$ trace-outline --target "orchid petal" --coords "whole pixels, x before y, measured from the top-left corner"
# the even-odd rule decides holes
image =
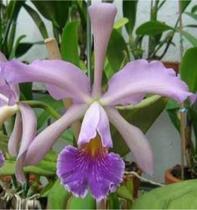
[[[0,62],[6,62],[7,60],[4,54],[0,51]]]
[[[94,4],[88,8],[89,13],[91,21],[91,26],[93,31],[94,39],[94,43],[95,63],[94,79],[93,90],[93,94],[98,96],[102,93],[101,92],[102,72],[104,67],[104,63],[105,55],[107,47],[112,30],[115,16],[117,12],[117,11],[116,7],[112,4],[108,3],[96,3],[98,4]]]
[[[25,176],[23,171],[24,161],[25,156],[29,146],[33,139],[35,135],[36,131],[37,123],[36,116],[34,112],[29,106],[22,104],[20,104],[19,107],[21,112],[22,124],[22,134],[21,143],[17,158],[16,165],[16,177],[18,181],[22,183],[25,182]]]
[[[102,145],[105,147],[112,147],[112,141],[110,131],[109,121],[106,113],[102,106],[97,103],[98,102],[94,102],[88,109],[87,112],[86,112],[82,123],[78,141],[78,145],[82,145],[90,142],[90,140],[96,137],[98,131],[98,133],[102,141]]]
[[[14,104],[16,105],[10,106],[5,105],[1,107],[0,108],[0,126],[8,119],[18,111],[18,105]]]
[[[147,93],[151,93],[169,97],[178,101],[183,102],[188,96],[192,95],[188,90],[187,85],[177,77],[175,73],[172,69],[166,69],[162,63],[158,61],[153,61],[149,63],[148,61],[144,60],[137,60],[127,64],[124,68],[113,76],[109,82],[109,87],[107,91],[104,95],[102,99],[102,103],[107,104],[113,105],[122,104],[122,102],[129,104],[130,103],[138,103],[143,97]]]
[[[132,152],[137,163],[142,170],[147,173],[151,175],[152,175],[153,171],[153,155],[149,144],[148,141],[145,136],[140,129],[128,123],[116,110],[111,108],[107,108],[106,110],[109,117],[110,121],[116,128],[118,130]]]
[[[16,116],[14,127],[8,143],[8,149],[9,153],[13,156],[17,156],[19,149],[19,145],[21,140],[22,134],[22,127],[21,114],[18,112]]]
[[[59,60],[50,60],[36,61],[29,65],[23,64],[15,60],[10,62],[7,66],[4,72],[6,76],[8,83],[13,83],[13,84],[25,82],[34,82],[32,81],[42,82],[48,85],[49,91],[54,98],[62,99],[68,97],[78,101],[79,102],[83,102],[89,100],[90,89],[90,85],[88,77],[77,67],[72,64],[71,63]],[[56,89],[54,91],[53,89],[55,85]],[[60,94],[59,92],[60,89]]]
[[[37,122],[36,116],[32,108],[27,105],[21,103],[20,102],[19,107],[21,113],[22,123],[22,134],[21,143],[18,155],[19,158],[24,152],[26,152],[30,144],[33,140],[36,134]]]
[[[0,150],[0,167],[2,167],[4,165],[5,159],[3,154]]]
[[[65,188],[72,192],[75,196],[79,197],[83,197],[87,194],[88,188],[93,196],[97,201],[106,198],[107,194],[115,190],[117,186],[121,183],[124,172],[124,162],[119,155],[112,153],[107,153],[94,157],[89,156],[87,153],[83,153],[81,150],[69,145],[64,148],[60,154],[58,158],[57,165],[57,174]]]
[[[85,112],[87,108],[87,105],[72,105],[60,119],[56,121],[45,129],[39,134],[35,137],[33,141],[29,147],[27,152],[26,155],[25,164],[35,164],[41,160],[51,148],[55,142],[58,138],[64,131],[67,128],[75,121],[81,118]]]

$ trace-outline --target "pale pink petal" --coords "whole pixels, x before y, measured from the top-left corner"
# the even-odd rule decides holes
[[[14,127],[8,143],[8,149],[9,153],[13,156],[17,156],[19,149],[19,145],[21,140],[22,134],[22,126],[21,115],[19,111],[16,116]]]
[[[115,16],[117,12],[117,11],[116,7],[112,4],[108,3],[96,3],[89,7],[89,9],[88,9],[91,21],[91,25],[94,37],[94,44],[95,62],[94,79],[93,90],[93,94],[97,96],[101,95],[101,90],[102,74],[104,66],[105,55],[107,47],[112,30]]]
[[[6,69],[4,69],[4,74],[6,77],[8,83],[15,84],[25,82],[40,82],[45,83],[48,87],[50,92],[54,98],[58,99],[62,99],[68,97],[78,101],[79,102],[83,102],[88,100],[90,96],[90,85],[88,77],[77,67],[72,64],[71,63],[59,60],[50,60],[34,61],[31,65],[27,65],[15,60],[10,62],[6,65]],[[54,89],[52,88],[57,87]]]
[[[150,93],[156,94],[169,97],[180,102],[182,102],[189,96],[193,94],[188,91],[187,85],[177,77],[175,72],[171,69],[165,68],[163,64],[159,61],[155,61],[149,62],[145,60],[137,60],[127,64],[124,68],[113,76],[109,82],[109,87],[107,91],[104,95],[102,99],[102,103],[111,105],[122,104],[123,101],[125,105],[126,104],[137,103],[142,99],[145,94]]]
[[[36,133],[37,123],[36,116],[33,110],[28,106],[21,103],[20,102],[19,107],[21,112],[22,124],[22,133],[21,142],[17,158],[16,165],[16,177],[18,181],[22,183],[25,182],[25,176],[23,171],[24,161],[25,156],[29,146],[33,139]]]
[[[6,62],[7,60],[4,54],[0,51],[0,62]]]
[[[30,144],[34,138],[36,134],[37,125],[37,121],[36,116],[32,108],[27,105],[21,103],[20,102],[19,107],[21,113],[22,123],[22,134],[21,143],[18,155],[19,158],[24,152],[26,152]]]
[[[116,128],[118,130],[128,146],[132,152],[137,163],[142,170],[147,173],[151,175],[152,175],[153,171],[153,155],[148,141],[145,136],[140,129],[128,123],[116,110],[111,108],[107,108],[106,110],[109,117],[110,121]]]
[[[102,143],[104,147],[112,147],[112,141],[110,132],[109,121],[106,113],[102,106],[99,103],[95,102],[94,103],[90,105],[90,106],[85,114],[82,124],[80,132],[78,141],[78,145],[82,145],[90,142],[90,140],[96,137],[97,133],[98,133],[101,139]]]
[[[25,163],[26,165],[31,164],[35,164],[41,160],[51,148],[60,135],[75,121],[81,118],[87,109],[87,105],[73,105],[73,106],[69,108],[63,116],[58,120],[53,123],[36,136],[33,141],[29,147],[27,152],[26,155]]]

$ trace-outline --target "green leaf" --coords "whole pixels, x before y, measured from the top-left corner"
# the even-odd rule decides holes
[[[15,56],[17,58],[25,54],[26,52],[27,54],[27,52],[33,45],[33,43],[27,43],[23,42],[25,43],[20,43],[17,47],[16,49]]]
[[[119,29],[121,28],[128,23],[128,19],[126,18],[122,18],[117,21],[115,23],[113,27],[113,28],[118,30]]]
[[[185,14],[186,14],[195,20],[197,20],[197,15],[189,12],[185,12]]]
[[[114,29],[112,32],[112,35],[109,44],[107,52],[107,55],[108,61],[112,68],[114,73],[118,71],[116,70],[119,70],[122,64],[127,62],[129,59],[128,50],[127,45],[123,37],[118,31]]]
[[[66,190],[62,184],[61,185],[58,179],[54,184],[50,191],[48,193],[48,206],[47,204],[48,209],[65,209],[66,205],[66,203],[70,195],[68,191],[66,191]]]
[[[197,53],[197,47],[195,47],[187,50],[182,59],[181,66],[180,64],[180,69],[181,79],[185,81],[189,87],[190,91],[195,92],[197,91],[197,61],[196,57]]]
[[[197,207],[197,198],[196,200],[197,194],[197,183],[196,179],[191,181],[183,181],[179,183],[175,184],[168,185],[160,188],[158,188],[139,197],[134,203],[132,208],[135,209],[196,209]]]
[[[133,199],[133,195],[131,191],[124,185],[122,185],[118,188],[117,192],[118,196],[125,199],[132,201]]]
[[[81,199],[83,198],[77,198],[73,196],[70,197],[67,203],[66,209],[96,209],[96,201],[88,194],[85,198]]]
[[[185,31],[182,31],[183,36],[194,46],[192,47],[197,47],[197,38],[196,38],[192,35],[189,33]]]
[[[137,10],[137,6],[138,0],[129,1],[127,0],[123,0],[123,6],[122,4],[123,10],[123,16],[127,18],[128,18],[129,22],[126,26],[127,33],[131,35],[134,27],[135,26],[136,16]]]
[[[69,10],[70,1],[59,1],[61,0],[53,1],[41,1],[33,0],[32,2],[34,5],[43,16],[49,20],[52,21],[53,25],[55,25],[58,29],[61,32],[68,18],[68,14]]]
[[[40,163],[34,166],[28,166],[24,168],[24,171],[27,173],[31,173],[36,174],[40,176],[54,176],[56,173],[56,163],[54,162],[42,160]],[[6,160],[4,165],[0,168],[0,175],[3,176],[7,175],[11,175],[15,174],[15,166],[16,162],[13,160]]]
[[[157,21],[149,21],[147,22],[146,22],[139,26],[136,30],[136,34],[139,35],[153,35],[151,36],[157,35],[169,30],[175,30],[170,26],[169,26],[164,23]]]
[[[24,84],[20,84],[20,88],[21,98],[23,98],[23,100],[32,100],[32,83],[22,83]]]
[[[147,102],[141,105],[134,107],[130,110],[124,109],[126,110],[120,110],[121,115],[131,124],[136,126],[141,129],[144,133],[151,127],[154,122],[165,108],[167,102],[166,98],[159,97],[155,98],[157,99],[151,100],[147,103]],[[127,146],[121,136],[115,128],[113,128],[111,134],[112,132],[113,146],[113,151],[120,154],[121,156],[126,155],[129,151],[128,147]]]
[[[44,23],[39,15],[36,10],[35,10],[26,4],[23,5],[23,6],[32,18],[40,31],[41,34],[44,39],[46,39],[48,36],[47,30]]]
[[[196,13],[197,9],[197,5],[194,5],[191,10],[191,13]]]
[[[72,63],[78,66],[79,66],[80,62],[80,60],[78,50],[78,32],[79,22],[77,21],[74,21],[67,23],[64,28],[62,36],[61,49],[61,54],[63,59]]]
[[[189,4],[190,4],[191,0],[179,0],[180,8],[181,13],[183,13]]]

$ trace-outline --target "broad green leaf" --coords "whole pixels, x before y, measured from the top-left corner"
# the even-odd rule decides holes
[[[194,14],[189,12],[185,12],[185,14],[186,14],[195,20],[197,20],[197,14]]]
[[[179,133],[180,129],[180,121],[178,117],[178,110],[180,109],[180,105],[176,102],[172,100],[168,100],[168,102],[166,108],[166,109],[171,121]]]
[[[197,61],[196,57],[197,53],[197,47],[195,47],[187,50],[182,59],[181,66],[180,64],[180,69],[181,79],[185,81],[189,87],[190,91],[195,92],[197,91]]]
[[[196,38],[191,34],[185,31],[182,31],[183,36],[194,46],[192,47],[197,47],[197,38]]]
[[[77,198],[73,196],[70,197],[67,203],[67,209],[96,209],[96,203],[95,199],[94,199],[88,194],[85,198],[81,199],[83,198]]]
[[[129,22],[126,26],[127,31],[131,36],[134,26],[135,26],[136,16],[137,10],[137,6],[138,0],[129,1],[127,0],[123,0],[123,6],[122,4],[123,12],[123,16],[127,18],[128,18]]]
[[[57,180],[54,184],[50,191],[48,193],[48,203],[47,208],[50,209],[66,209],[65,206],[66,208],[66,203],[70,195],[71,194],[67,191],[66,190],[62,184],[61,185],[59,180]]]
[[[180,8],[181,12],[184,12],[186,8],[187,8],[191,1],[192,0],[179,0]]]
[[[40,163],[34,166],[28,166],[24,168],[24,170],[26,173],[30,173],[42,176],[54,176],[56,173],[56,163],[54,162],[42,160]],[[15,163],[17,163],[13,160],[6,160],[4,165],[0,168],[0,175],[3,176],[7,175],[11,175],[15,174]]]
[[[32,100],[32,83],[22,83],[24,84],[20,84],[20,90],[21,92],[20,91],[21,97],[24,101],[25,100]]]
[[[22,42],[24,43],[20,43],[17,47],[15,53],[15,57],[17,58],[25,54],[33,45],[33,43],[28,43]]]
[[[10,21],[15,20],[15,22],[17,18],[21,8],[25,2],[25,0],[20,0],[22,1],[10,1],[6,9],[6,15],[7,19],[12,20]]]
[[[169,30],[174,30],[171,26],[167,25],[164,23],[157,21],[149,21],[147,22],[146,22],[139,26],[136,30],[136,34],[139,35],[153,35],[151,36],[157,35]]]
[[[197,5],[194,5],[191,10],[191,13],[196,13],[197,9]]]
[[[134,203],[132,208],[135,209],[197,209],[197,198],[196,200],[197,194],[197,180],[194,180],[190,181],[185,181],[175,184],[173,184],[158,188],[147,193],[146,193],[138,198]]]
[[[46,39],[48,36],[47,30],[44,23],[39,15],[36,10],[35,10],[26,4],[23,5],[23,6],[32,18],[40,31],[41,34],[44,39]]]
[[[122,64],[128,62],[129,58],[127,45],[123,37],[118,31],[114,29],[112,33],[112,35],[109,44],[107,52],[107,55],[108,61],[112,68],[114,73],[120,69]]]
[[[63,59],[72,63],[78,66],[79,66],[80,62],[79,54],[78,49],[78,32],[79,22],[77,21],[74,21],[67,23],[64,28],[62,36],[61,49],[61,54]]]
[[[122,185],[118,188],[117,192],[118,196],[125,199],[132,201],[133,199],[133,195],[131,191],[124,185]]]
[[[120,112],[125,119],[125,120],[141,129],[144,133],[151,127],[154,122],[165,108],[167,102],[167,98],[158,97],[157,99],[144,104],[145,105],[141,105],[138,107],[134,107],[134,109],[128,110],[120,110]],[[112,131],[113,147],[113,151],[120,154],[121,156],[126,155],[129,151],[128,147],[127,146],[121,136],[115,128],[113,128]]]
[[[128,23],[128,19],[126,18],[122,18],[117,21],[115,23],[113,27],[113,28],[118,30],[119,29],[121,28]]]
[[[46,18],[51,21],[59,30],[61,32],[68,18],[68,14],[69,10],[70,1],[59,1],[61,0],[53,1],[42,1],[32,0],[32,2],[41,14]]]

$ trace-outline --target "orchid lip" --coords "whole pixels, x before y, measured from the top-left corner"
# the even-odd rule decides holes
[[[0,93],[0,99],[7,103],[8,105],[9,101],[8,97],[7,97],[4,95]]]

